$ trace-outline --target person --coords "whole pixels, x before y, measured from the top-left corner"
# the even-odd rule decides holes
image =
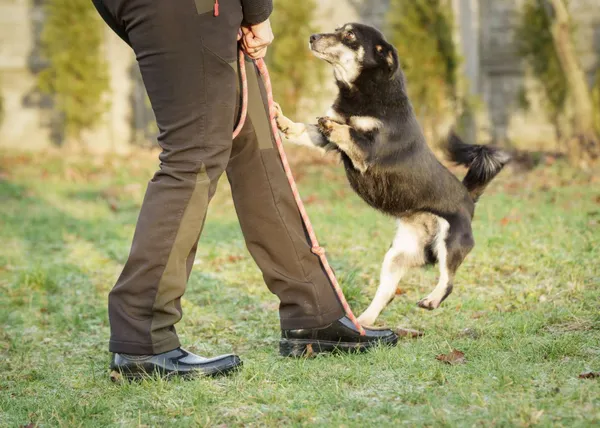
[[[108,349],[113,353],[111,368],[133,378],[154,372],[182,375],[199,373],[209,375],[226,373],[239,367],[242,361],[235,354],[206,359],[182,349],[174,326],[182,317],[181,302],[195,257],[209,202],[214,195],[219,177],[225,172],[230,183],[235,207],[248,249],[262,272],[265,284],[280,299],[281,355],[296,356],[298,349],[311,349],[315,352],[331,352],[334,348],[364,349],[380,342],[394,345],[398,337],[390,330],[367,329],[363,337],[348,319],[317,256],[312,253],[305,228],[277,152],[270,125],[265,91],[254,62],[247,61],[249,103],[247,120],[238,137],[233,140],[232,134],[239,112],[238,39],[249,59],[263,58],[273,37],[268,18],[273,10],[272,0],[92,0],[104,20],[134,51],[159,129],[160,168],[149,182],[139,216],[129,256],[108,300],[111,335]]]

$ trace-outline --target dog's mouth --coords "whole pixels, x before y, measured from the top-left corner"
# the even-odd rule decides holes
[[[341,44],[337,37],[333,34],[315,34],[310,37],[309,46],[310,49],[316,57],[332,64],[339,62]]]

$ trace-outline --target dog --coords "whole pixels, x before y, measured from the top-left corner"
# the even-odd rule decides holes
[[[376,28],[352,22],[329,33],[311,35],[309,45],[313,55],[331,64],[338,89],[337,98],[324,117],[319,118],[316,124],[293,123],[277,106],[276,118],[279,129],[286,139],[294,143],[339,152],[351,187],[370,206],[397,219],[397,232],[382,264],[379,287],[371,304],[358,319],[362,325],[373,325],[381,312],[394,297],[400,280],[409,268],[438,263],[440,272],[438,284],[429,295],[418,302],[419,307],[429,310],[436,309],[451,294],[457,269],[475,245],[471,226],[476,202],[490,182],[510,160],[509,154],[490,146],[466,144],[451,131],[448,136],[446,147],[450,160],[469,169],[462,183],[436,158],[427,143],[408,96],[406,82],[396,50]]]

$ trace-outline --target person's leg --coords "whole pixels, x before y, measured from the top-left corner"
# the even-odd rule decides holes
[[[229,65],[237,56],[236,35],[243,17],[239,0],[221,1],[221,16],[215,17],[211,14],[213,2],[208,0],[155,1],[149,0],[103,0],[104,5],[135,51],[144,82],[160,129],[159,143],[162,148],[160,168],[149,183],[139,217],[129,257],[119,278],[109,297],[109,315],[111,327],[110,352],[129,354],[160,354],[180,347],[174,326],[182,317],[180,299],[184,292],[193,260],[193,253],[203,225],[208,204],[218,180],[229,160],[236,99],[236,73]]]
[[[326,325],[344,316],[344,311],[317,256],[311,252],[311,246],[278,153],[272,133],[263,84],[254,63],[248,60],[246,66],[248,78],[249,110],[245,125],[239,136],[235,139],[227,171],[238,216],[249,251],[260,268],[268,288],[280,298],[280,316],[282,329],[312,328]]]

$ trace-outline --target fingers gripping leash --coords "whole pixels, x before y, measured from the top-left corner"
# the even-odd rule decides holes
[[[273,133],[284,170],[311,242],[312,247],[311,251],[318,256],[330,280],[339,300],[343,307],[347,317],[350,319],[361,335],[366,335],[363,327],[359,324],[350,307],[347,301],[331,267],[326,257],[324,248],[320,246],[307,212],[301,198],[285,153],[282,141],[280,137],[275,119],[275,109],[270,78],[266,64],[263,59],[258,59],[256,64],[263,80],[268,99],[269,114]],[[239,62],[242,93],[242,107],[238,124],[233,134],[233,138],[237,137],[244,125],[247,114],[248,104],[248,85],[245,64],[245,55],[240,48],[239,58]]]

